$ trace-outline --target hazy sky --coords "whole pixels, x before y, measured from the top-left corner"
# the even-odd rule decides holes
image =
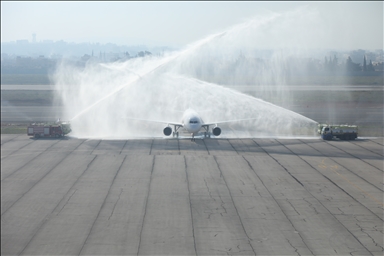
[[[193,42],[211,34],[223,31],[227,28],[255,17],[285,12],[305,5],[318,12],[326,28],[327,36],[333,40],[323,47],[366,49],[383,49],[383,2],[378,1],[374,2],[277,2],[188,2],[91,2],[13,2],[1,1],[1,42],[6,42],[24,39],[32,41],[32,34],[36,33],[37,41],[48,40],[73,42],[110,43],[131,45],[144,44],[150,46],[173,46],[180,47]]]

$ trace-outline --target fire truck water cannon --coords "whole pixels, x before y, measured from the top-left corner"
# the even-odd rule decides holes
[[[358,127],[355,125],[335,125],[320,124],[319,123],[318,132],[323,140],[332,140],[333,138],[337,138],[341,140],[355,140],[358,136]]]
[[[60,138],[70,133],[71,131],[71,127],[69,122],[63,122],[58,119],[59,120],[54,123],[32,123],[28,126],[27,131],[27,135],[35,137],[36,139],[42,137],[53,137]]]

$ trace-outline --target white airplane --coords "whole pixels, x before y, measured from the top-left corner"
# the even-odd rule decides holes
[[[215,126],[212,129],[212,134],[215,136],[219,136],[221,133],[221,129],[218,124],[241,121],[257,119],[255,118],[243,119],[215,122],[209,123],[205,123],[198,113],[192,109],[187,109],[184,113],[182,117],[181,123],[160,121],[147,120],[132,118],[128,118],[137,120],[154,122],[168,124],[163,130],[164,135],[168,136],[173,135],[173,137],[179,137],[179,131],[181,128],[192,136],[192,141],[196,140],[194,136],[198,134],[203,127],[204,131],[204,138],[212,136],[209,128],[211,126]],[[171,125],[175,128],[172,130]]]

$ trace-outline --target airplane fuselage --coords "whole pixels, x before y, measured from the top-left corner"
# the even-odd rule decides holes
[[[182,118],[182,123],[183,127],[188,133],[196,135],[201,129],[203,124],[204,124],[202,119],[198,114],[198,113],[191,109],[189,109],[185,111]]]
[[[176,123],[170,122],[166,123],[168,124],[163,130],[164,135],[167,136],[173,135],[173,137],[179,137],[179,129],[181,128],[192,136],[192,140],[194,140],[194,136],[197,135],[203,128],[204,134],[204,138],[208,137],[209,139],[211,136],[211,132],[215,136],[219,136],[221,133],[221,129],[216,124],[238,121],[240,120],[223,121],[219,122],[205,123],[198,113],[191,109],[187,109],[184,113],[182,117],[181,123]],[[211,131],[210,130],[210,126],[214,126]],[[173,130],[171,126],[174,126]]]

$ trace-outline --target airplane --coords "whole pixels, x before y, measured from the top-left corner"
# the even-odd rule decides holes
[[[242,119],[223,121],[217,122],[205,123],[199,114],[195,110],[188,108],[183,114],[181,123],[149,120],[138,119],[134,118],[127,118],[130,119],[161,123],[168,124],[163,130],[163,134],[166,136],[170,136],[172,134],[173,137],[179,137],[179,131],[181,128],[192,135],[191,141],[195,141],[195,136],[199,133],[201,129],[204,129],[204,138],[211,138],[211,133],[209,129],[210,126],[215,126],[212,129],[212,134],[215,136],[219,136],[221,133],[221,128],[217,125],[224,123],[235,122],[249,120],[253,120],[257,118]],[[173,131],[172,129],[171,125],[173,127]]]

